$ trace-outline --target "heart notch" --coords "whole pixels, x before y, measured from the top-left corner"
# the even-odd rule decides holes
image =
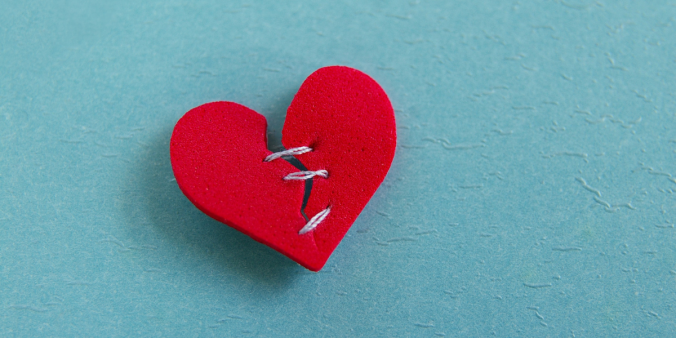
[[[266,137],[267,123],[265,117],[248,108],[233,102],[213,102],[192,109],[177,122],[171,138],[170,151],[173,171],[180,189],[195,206],[213,218],[230,226],[271,247],[310,270],[317,271],[321,269],[384,179],[392,163],[396,146],[396,125],[392,106],[385,92],[375,80],[358,70],[342,66],[332,66],[318,69],[304,81],[288,109],[282,133],[282,143],[309,171],[303,173],[268,150]],[[313,179],[312,189],[304,211],[311,221],[306,221],[301,212],[304,194],[304,179]]]

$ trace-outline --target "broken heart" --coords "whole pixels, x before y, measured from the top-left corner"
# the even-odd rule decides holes
[[[274,154],[267,149],[266,140],[267,121],[265,117],[248,108],[233,102],[213,102],[192,109],[177,122],[172,135],[170,149],[172,165],[178,186],[195,206],[213,218],[230,226],[271,247],[312,271],[319,271],[324,265],[386,176],[394,156],[396,144],[396,125],[391,103],[382,88],[368,75],[349,67],[333,66],[319,69],[305,80],[288,109],[281,142],[309,171],[301,173],[292,165],[279,157],[290,152]],[[313,179],[312,189],[304,211],[311,220],[306,220],[301,213],[305,179]]]

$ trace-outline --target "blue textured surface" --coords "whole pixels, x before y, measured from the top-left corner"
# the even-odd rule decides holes
[[[667,337],[676,333],[676,127],[676,6],[673,1],[493,1],[318,1],[287,5],[280,1],[151,1],[147,2],[3,1],[0,19],[0,336],[190,336],[335,337],[358,336],[537,337]],[[389,175],[321,273],[311,273],[268,248],[200,213],[181,193],[174,182],[167,147],[173,125],[188,109],[213,100],[230,100],[246,105],[268,117],[272,142],[278,146],[286,108],[305,77],[319,67],[336,64],[356,67],[376,78],[389,94],[398,115],[399,149]]]

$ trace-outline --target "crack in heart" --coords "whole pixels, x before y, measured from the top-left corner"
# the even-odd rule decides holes
[[[305,213],[305,209],[310,196],[313,184],[313,179],[304,180],[304,194],[303,201],[301,207],[300,213],[304,218],[307,223],[310,219]],[[295,156],[291,155],[287,155],[281,158],[301,171],[307,171],[310,170],[301,163]]]

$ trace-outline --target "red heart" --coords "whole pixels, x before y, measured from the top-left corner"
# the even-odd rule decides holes
[[[307,223],[300,211],[304,193],[304,182],[297,180],[285,180],[286,175],[300,171],[282,159],[265,162],[265,158],[271,154],[266,145],[267,123],[265,117],[237,103],[227,102],[209,103],[190,110],[177,123],[172,134],[170,150],[172,165],[177,183],[186,196],[201,210],[213,218],[226,224],[277,250],[310,270],[319,272],[385,177],[393,159],[396,145],[396,127],[392,106],[384,91],[372,78],[357,70],[340,66],[320,68],[305,80],[288,109],[281,142],[288,149],[307,146],[313,150],[295,157],[311,171],[328,170],[328,178],[314,177],[311,193],[305,211],[309,218],[327,215],[312,231],[298,233]]]

